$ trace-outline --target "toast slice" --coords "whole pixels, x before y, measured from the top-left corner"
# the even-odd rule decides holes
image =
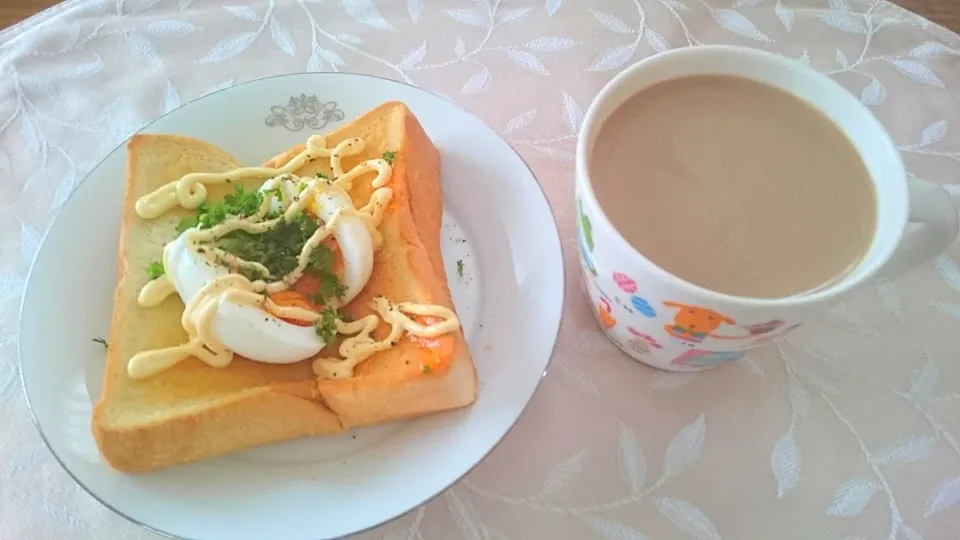
[[[176,294],[153,309],[138,306],[136,297],[148,278],[144,268],[159,256],[164,245],[176,236],[175,224],[190,212],[178,209],[153,220],[142,220],[133,209],[137,198],[189,172],[221,172],[242,166],[231,155],[203,141],[179,136],[142,134],[134,136],[128,144],[127,186],[119,251],[119,271],[102,394],[93,415],[93,433],[104,458],[112,467],[125,472],[141,472],[225,454],[242,449],[303,436],[332,434],[350,428],[465,406],[476,400],[477,375],[461,330],[427,340],[406,334],[395,347],[374,355],[356,367],[353,378],[330,380],[316,378],[310,360],[287,365],[263,364],[237,356],[228,367],[215,369],[192,357],[153,377],[137,380],[126,375],[127,361],[138,351],[175,345],[187,339],[179,320],[184,306]],[[407,301],[453,307],[440,253],[442,204],[438,152],[406,105],[392,101],[376,108],[326,137],[329,148],[349,137],[363,137],[367,146],[361,154],[343,159],[345,171],[361,162],[393,151],[393,173],[388,184],[395,192],[379,228],[384,241],[375,255],[373,275],[361,294],[341,310],[354,319],[371,313],[371,298],[382,295],[394,302]],[[355,180],[350,194],[359,209],[370,198],[372,175]],[[305,176],[329,172],[327,159],[309,162],[294,174]],[[303,149],[298,146],[271,159],[266,165],[279,168]],[[226,186],[209,186],[208,200],[217,201],[226,194]],[[390,329],[384,322],[373,335],[381,340]],[[335,355],[337,341],[320,354]],[[254,181],[247,188],[256,189],[262,181]]]

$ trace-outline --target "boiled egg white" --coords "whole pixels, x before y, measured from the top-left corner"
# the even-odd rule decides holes
[[[331,221],[338,210],[342,211],[333,233],[343,257],[343,274],[340,281],[346,291],[339,301],[340,306],[347,304],[359,294],[369,280],[372,273],[374,253],[372,237],[364,221],[351,213],[355,208],[348,194],[340,189],[332,189],[321,192],[306,208],[324,223]],[[270,179],[261,187],[260,191],[279,189],[283,194],[279,199],[274,198],[271,205],[271,211],[277,213],[282,212],[290,205],[299,192],[298,181],[289,175],[285,177]]]
[[[297,362],[314,356],[326,345],[312,326],[299,326],[283,320],[257,307],[222,299],[213,322],[213,332],[225,347],[246,358],[265,363],[283,364]],[[369,230],[361,219],[348,213],[355,208],[347,195],[334,191],[321,193],[308,208],[326,224],[339,209],[341,214],[332,232],[342,253],[344,264],[342,282],[346,291],[339,303],[346,304],[360,293],[371,276],[373,263],[373,242]],[[191,247],[185,233],[166,246],[164,254],[166,274],[184,303],[190,302],[207,282],[230,272],[226,267],[214,264],[195,252]],[[261,190],[280,188],[286,200],[291,201],[298,191],[296,184],[289,180],[274,179],[265,183]],[[275,202],[278,211],[282,203]]]

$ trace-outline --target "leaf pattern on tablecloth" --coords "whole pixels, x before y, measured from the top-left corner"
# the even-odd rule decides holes
[[[589,527],[599,534],[599,537],[604,540],[647,540],[648,537],[636,530],[621,523],[597,518],[588,518]]]
[[[774,446],[771,461],[771,466],[777,482],[777,489],[778,497],[783,497],[794,489],[799,479],[800,469],[800,456],[795,437],[793,432],[788,432],[779,439]]]
[[[388,31],[393,31],[394,27],[384,18],[379,9],[373,0],[341,0],[344,9],[348,15],[358,22],[376,29]]]
[[[927,358],[923,365],[915,370],[911,378],[908,393],[912,397],[922,400],[927,399],[931,396],[939,378],[939,371],[935,364],[928,358]]]
[[[904,315],[902,303],[899,292],[896,285],[892,283],[888,283],[877,286],[876,293],[877,297],[885,309],[896,318],[896,320],[902,324],[904,321]]]
[[[681,474],[698,460],[704,441],[706,433],[706,426],[704,416],[702,415],[692,423],[681,429],[668,444],[664,464],[664,477],[673,477]]]
[[[576,477],[583,470],[585,453],[584,450],[571,455],[565,459],[559,462],[550,470],[541,490],[541,494],[551,494],[564,488],[573,481]]]
[[[655,504],[660,513],[679,529],[692,538],[699,540],[722,540],[712,521],[690,502],[674,498],[665,497],[656,500]]]
[[[195,26],[188,22],[180,20],[162,20],[149,23],[146,28],[148,33],[160,37],[174,37],[189,34],[197,30]]]
[[[634,432],[630,429],[622,426],[619,441],[619,464],[621,472],[626,482],[632,493],[639,494],[644,486],[645,482],[647,465],[645,455],[643,449],[640,445]]]
[[[827,510],[827,514],[834,516],[855,516],[860,514],[869,502],[876,491],[880,489],[879,485],[869,480],[861,478],[857,478],[842,484],[837,490],[833,502]]]
[[[79,529],[104,538],[154,538],[97,506],[60,472],[31,425],[19,387],[16,361],[18,308],[30,264],[56,211],[102,157],[150,120],[201,96],[259,77],[298,71],[355,71],[391,78],[451,97],[509,138],[537,175],[555,211],[564,240],[569,283],[564,326],[551,369],[526,416],[482,466],[425,508],[359,537],[364,540],[477,539],[569,537],[626,540],[666,537],[704,539],[745,537],[743,522],[757,538],[783,536],[777,517],[788,513],[819,538],[933,539],[960,528],[960,447],[954,415],[960,399],[954,359],[960,346],[960,250],[958,246],[902,280],[864,288],[784,340],[757,350],[735,366],[698,374],[657,373],[628,360],[599,334],[587,303],[575,290],[579,273],[571,189],[577,137],[590,102],[605,82],[632,63],[672,48],[722,42],[775,51],[836,78],[888,126],[912,176],[940,183],[960,202],[960,115],[955,106],[960,38],[878,0],[637,0],[630,2],[535,0],[77,0],[42,24],[31,23],[0,32],[0,370],[0,435],[14,443],[0,448],[0,475],[15,488],[9,505],[0,505],[0,538],[69,538]],[[753,498],[741,508],[724,499],[733,485]]]
[[[246,5],[228,5],[226,4],[222,6],[231,14],[239,18],[250,21],[259,21],[259,17],[253,9]]]
[[[960,269],[956,263],[947,255],[941,255],[935,262],[935,266],[938,272],[945,282],[953,291],[960,292]]]
[[[258,33],[250,32],[246,32],[225,38],[212,47],[207,54],[197,61],[201,64],[219,62],[230,59],[244,52],[253,42],[258,37]]]
[[[931,492],[929,498],[926,504],[925,517],[930,517],[940,512],[953,507],[960,503],[960,476],[958,476],[941,481]]]
[[[876,458],[877,463],[881,465],[895,464],[905,464],[917,462],[927,457],[937,444],[937,438],[930,436],[911,436],[906,438],[896,441],[878,451]]]

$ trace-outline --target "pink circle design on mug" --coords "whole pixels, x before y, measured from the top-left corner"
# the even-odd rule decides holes
[[[619,272],[613,272],[612,276],[614,281],[620,289],[627,293],[632,294],[637,291],[637,285],[635,281],[626,274]]]
[[[658,349],[663,349],[662,345],[652,336],[641,332],[632,327],[628,326],[627,329],[629,333],[633,336],[642,340],[648,345],[653,348]]]

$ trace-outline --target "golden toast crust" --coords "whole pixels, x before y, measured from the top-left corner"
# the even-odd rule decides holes
[[[174,237],[173,225],[180,215],[145,222],[132,209],[138,197],[190,171],[224,171],[241,165],[219,148],[195,139],[165,135],[135,135],[128,144],[127,187],[118,261],[119,273],[103,391],[94,413],[93,432],[106,461],[117,469],[130,472],[146,471],[301,436],[332,434],[347,428],[470,405],[478,392],[475,370],[461,330],[438,338],[449,341],[449,358],[440,359],[444,368],[428,375],[421,372],[424,348],[411,339],[362,363],[352,379],[316,381],[308,361],[285,366],[263,364],[240,358],[224,369],[213,369],[193,358],[148,380],[133,380],[126,376],[126,364],[132,354],[149,347],[168,346],[184,340],[178,319],[183,306],[176,297],[153,309],[136,306],[136,295],[147,279],[143,269],[151,258],[158,258],[162,244]],[[452,306],[440,251],[442,207],[438,152],[414,116],[402,103],[383,104],[326,137],[330,145],[349,137],[362,136],[369,146],[362,155],[344,161],[345,168],[389,150],[395,151],[394,174],[389,183],[395,193],[380,227],[385,242],[375,256],[374,273],[365,291],[343,310],[353,317],[369,313],[369,299],[381,294],[395,301],[412,301]],[[359,207],[369,196],[369,182],[361,177],[351,194]],[[266,166],[281,166],[303,148],[291,149],[267,162]],[[317,162],[305,165],[297,174],[313,174],[327,165]],[[223,196],[211,189],[211,198]]]

